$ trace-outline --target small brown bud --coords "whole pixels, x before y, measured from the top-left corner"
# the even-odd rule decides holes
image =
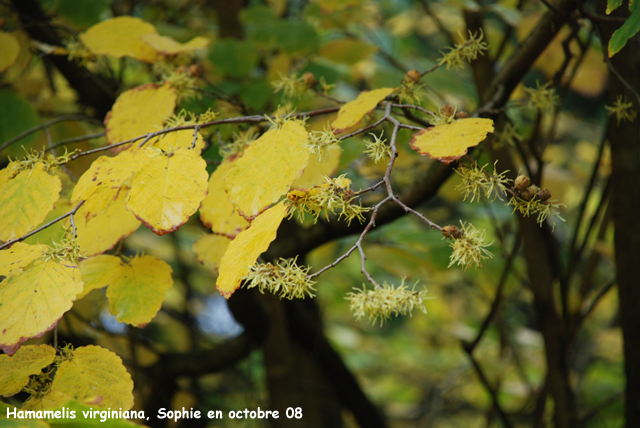
[[[516,190],[523,191],[529,187],[530,181],[528,177],[524,175],[519,175],[514,181],[514,186]]]
[[[448,117],[450,117],[454,115],[455,109],[451,106],[447,104],[448,105],[444,105],[441,109],[443,116]]]
[[[346,189],[343,194],[343,198],[345,201],[349,201],[355,197],[355,192],[351,189]]]
[[[455,116],[455,119],[461,119],[466,118],[468,117],[468,113],[463,111],[459,111],[461,112],[457,112]]]
[[[194,64],[189,67],[188,72],[191,77],[197,77],[201,76],[202,72],[202,69],[199,65],[195,64]]]
[[[544,202],[548,200],[552,197],[552,195],[549,189],[543,188],[536,193],[536,197],[542,202]]]
[[[405,75],[404,80],[405,82],[410,83],[410,82],[419,83],[419,82],[421,78],[421,73],[417,70],[409,70]]]
[[[530,200],[535,196],[536,196],[537,192],[540,190],[538,186],[534,185],[531,185],[526,189],[522,191],[520,196],[525,200],[529,201]]]
[[[309,88],[314,88],[318,82],[315,76],[315,75],[310,72],[305,72],[302,77],[303,80],[305,84]]]
[[[449,225],[442,228],[442,235],[446,238],[458,239],[462,237],[464,233],[464,232],[460,230],[460,229],[453,225]]]

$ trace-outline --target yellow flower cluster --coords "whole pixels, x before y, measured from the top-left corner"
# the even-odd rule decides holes
[[[309,141],[308,145],[309,151],[312,155],[317,155],[320,162],[330,147],[339,144],[341,140],[337,137],[328,125],[325,125],[324,131],[313,131],[309,133]]]
[[[354,193],[350,188],[351,182],[344,174],[336,178],[325,177],[325,183],[313,187],[309,189],[293,190],[288,193],[287,197],[291,202],[291,208],[289,212],[290,218],[295,211],[300,221],[303,221],[305,213],[309,213],[313,215],[316,222],[321,212],[324,212],[328,221],[328,212],[339,215],[338,220],[344,217],[349,225],[355,217],[361,222],[365,220],[363,213],[369,211],[369,208],[353,203],[356,197]]]
[[[605,106],[606,110],[607,110],[609,115],[614,115],[617,119],[618,125],[623,121],[628,121],[632,122],[636,118],[636,113],[633,109],[633,103],[631,102],[625,97],[621,95],[618,95],[616,100],[612,106]]]
[[[286,298],[290,300],[296,298],[314,297],[314,287],[315,281],[308,278],[308,272],[310,267],[296,265],[296,258],[290,259],[281,259],[274,264],[270,263],[261,264],[257,263],[251,267],[249,272],[245,277],[245,288],[252,288],[257,287],[261,293],[268,291],[282,298]]]
[[[396,287],[385,282],[381,288],[367,290],[365,286],[361,289],[353,289],[357,292],[351,292],[347,294],[347,298],[350,302],[350,308],[357,321],[366,316],[374,324],[379,320],[381,325],[393,315],[410,315],[415,307],[426,313],[423,301],[426,297],[427,290],[415,291],[415,285],[410,289],[404,285],[404,277],[400,285]]]
[[[78,245],[71,229],[68,228],[60,243],[54,242],[52,247],[47,247],[46,250],[41,258],[42,261],[47,261],[52,260],[63,261],[65,260],[77,263],[79,258],[85,257],[84,253]]]
[[[488,258],[494,257],[485,247],[492,245],[484,243],[485,235],[485,230],[479,231],[471,224],[466,224],[461,221],[461,230],[454,226],[446,226],[443,230],[443,235],[447,238],[452,238],[450,244],[453,249],[448,267],[450,267],[456,264],[460,265],[464,271],[470,267],[481,267],[481,262]]]
[[[506,190],[506,186],[510,180],[504,175],[509,171],[505,171],[499,174],[496,173],[497,160],[494,164],[494,174],[487,174],[484,170],[487,164],[480,169],[475,166],[471,167],[462,166],[454,171],[462,178],[462,182],[454,188],[465,194],[464,195],[465,202],[467,197],[471,196],[470,203],[476,200],[480,201],[480,193],[483,192],[486,198],[490,198],[493,194],[493,201],[496,197],[502,200],[502,193]]]
[[[552,110],[558,102],[558,97],[553,88],[549,89],[551,82],[550,81],[541,86],[537,81],[537,89],[529,88],[523,88],[530,95],[529,106],[536,109],[541,113]]]
[[[386,143],[386,139],[382,139],[382,133],[380,137],[370,132],[374,139],[373,141],[369,140],[365,141],[366,147],[364,153],[369,155],[369,156],[376,164],[380,162],[385,160],[391,156],[391,151],[390,147]]]
[[[483,40],[483,33],[474,34],[469,31],[469,38],[462,43],[455,45],[455,48],[448,48],[451,50],[448,53],[444,54],[437,64],[442,65],[446,65],[446,69],[449,70],[459,68],[463,66],[464,62],[469,62],[469,63],[477,58],[478,54],[483,55],[483,52],[488,49],[488,45]]]

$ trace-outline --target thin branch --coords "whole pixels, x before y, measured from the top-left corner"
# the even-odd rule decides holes
[[[61,116],[39,125],[24,131],[18,135],[7,141],[0,146],[0,152],[14,143],[38,131],[46,129],[51,126],[61,122],[68,121],[85,121],[98,122],[95,120],[83,115],[64,115],[66,116]]]
[[[81,201],[70,211],[49,222],[30,232],[20,237],[6,242],[0,246],[0,250],[1,250],[10,246],[17,242],[20,242],[60,221],[67,217],[74,215],[78,210],[84,203],[86,201]]]
[[[498,395],[497,393],[491,385],[483,370],[475,358],[472,353],[463,342],[463,348],[466,352],[473,366],[475,371],[484,387],[491,396],[493,401],[493,405],[499,417],[503,424],[507,428],[513,428],[513,426],[508,418],[506,413],[499,404]]]
[[[600,290],[587,307],[580,315],[580,321],[585,319],[595,308],[599,302],[613,287],[616,283],[615,279],[609,282]]]
[[[87,151],[78,153],[70,157],[69,162],[83,156],[104,151],[124,145],[134,143],[140,140],[144,139],[139,146],[140,147],[152,138],[169,133],[184,130],[201,129],[224,124],[253,123],[259,123],[267,121],[275,116],[252,115],[246,116],[216,120],[200,124],[183,125],[164,129],[150,133],[145,134],[131,139]],[[292,118],[303,118],[332,113],[338,111],[340,107],[334,107],[313,111],[300,113],[291,115]]]
[[[74,137],[69,138],[61,140],[55,143],[46,149],[45,148],[45,153],[52,150],[64,145],[69,144],[80,142],[87,140],[96,139],[104,136],[106,134],[103,132],[99,132],[101,133],[87,134],[82,136]]]

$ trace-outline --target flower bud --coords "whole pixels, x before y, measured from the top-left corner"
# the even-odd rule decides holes
[[[466,118],[468,117],[468,113],[463,111],[459,111],[461,112],[457,112],[454,118],[457,119],[461,119]]]
[[[536,197],[542,202],[544,202],[550,199],[552,195],[549,189],[544,188],[544,189],[539,190],[536,194]]]
[[[537,192],[540,190],[538,186],[534,185],[531,185],[526,189],[521,192],[521,195],[522,199],[529,201],[535,196],[536,196]]]
[[[310,72],[307,72],[303,74],[302,78],[305,84],[308,88],[314,88],[318,82],[315,76],[315,75]]]
[[[421,78],[421,73],[417,70],[409,70],[405,75],[404,80],[405,82],[410,83],[410,82],[419,83],[419,82]]]
[[[446,238],[458,239],[462,237],[463,233],[460,229],[453,225],[449,225],[442,228],[442,235]]]
[[[444,105],[441,109],[443,116],[448,117],[450,117],[454,115],[455,109],[451,106],[447,104],[448,105]]]
[[[514,181],[514,186],[516,190],[523,191],[529,187],[530,181],[528,177],[524,175],[519,175]]]

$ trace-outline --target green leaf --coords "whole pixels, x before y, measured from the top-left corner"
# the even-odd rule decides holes
[[[38,125],[38,117],[36,112],[29,103],[14,92],[4,91],[0,91],[0,144],[2,144],[26,130]],[[37,132],[30,135],[13,144],[9,150],[3,153],[15,157],[22,157],[25,153],[21,146],[29,147],[37,136]]]
[[[606,14],[608,15],[622,5],[623,0],[608,0],[607,3]]]
[[[631,6],[632,11],[631,15],[618,30],[615,31],[609,42],[608,51],[608,55],[610,58],[622,49],[630,38],[634,36],[640,29],[640,7],[638,7],[639,1],[634,1]]]
[[[58,5],[58,12],[72,23],[80,26],[87,27],[100,22],[101,15],[108,10],[111,0],[94,0],[77,2],[77,0],[59,0]]]
[[[250,73],[257,64],[259,57],[258,53],[253,43],[249,41],[242,41],[231,39],[217,41],[213,46],[209,54],[209,58],[220,72],[231,77],[243,77]]]
[[[304,21],[283,21],[274,26],[273,29],[278,45],[286,52],[290,54],[305,54],[310,53],[316,50],[318,46],[318,36],[313,26]]]

